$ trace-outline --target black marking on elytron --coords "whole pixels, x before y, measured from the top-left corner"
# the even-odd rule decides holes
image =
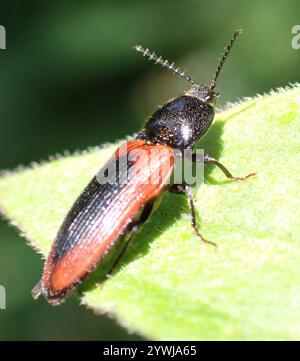
[[[95,223],[102,224],[110,210],[115,204],[122,201],[123,195],[122,191],[128,184],[131,180],[131,174],[130,170],[135,164],[127,159],[127,173],[124,172],[125,176],[120,172],[119,165],[122,161],[117,158],[111,158],[103,168],[105,174],[105,169],[112,169],[112,162],[116,162],[116,182],[112,184],[110,183],[100,184],[97,180],[96,176],[93,178],[73,205],[66,217],[57,235],[55,249],[52,262],[56,262],[60,260],[73,248],[82,242],[83,239],[88,239],[93,233],[94,229],[92,228]],[[127,158],[127,154],[123,156]],[[125,177],[127,177],[127,182]]]
[[[170,101],[157,110],[150,118],[143,129],[138,133],[137,138],[140,139],[144,139],[156,143],[168,145],[174,148],[181,149],[193,148],[196,141],[206,133],[212,123],[214,115],[214,109],[211,104],[202,100],[195,96],[183,95]]]

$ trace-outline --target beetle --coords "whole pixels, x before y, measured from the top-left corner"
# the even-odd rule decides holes
[[[68,213],[59,230],[45,263],[42,279],[31,292],[36,299],[41,293],[52,304],[60,304],[71,292],[79,284],[111,253],[115,245],[121,242],[122,248],[106,275],[109,275],[121,259],[133,237],[154,211],[161,194],[166,190],[188,196],[191,215],[191,225],[201,241],[215,245],[215,243],[207,240],[202,236],[196,224],[195,208],[190,187],[187,183],[170,184],[175,165],[175,156],[182,155],[185,149],[195,150],[196,143],[208,130],[213,122],[215,101],[218,95],[215,90],[218,78],[225,61],[234,43],[241,31],[236,30],[221,57],[214,77],[210,86],[201,86],[179,68],[139,45],[134,48],[144,56],[168,69],[191,83],[192,87],[186,93],[168,101],[151,115],[144,127],[133,139],[126,142],[117,149],[113,156],[101,170],[107,170],[111,165],[125,160],[125,168],[116,170],[116,183],[101,183],[96,175],[85,188]],[[220,162],[205,153],[202,162],[216,164],[228,179],[243,180],[255,174],[251,173],[244,177],[236,177]],[[154,151],[163,151],[151,166],[150,174],[142,169],[149,169],[146,158]],[[195,152],[191,155],[194,163],[198,161]],[[155,174],[155,182],[149,182],[149,177]],[[134,157],[142,152],[147,157]],[[128,154],[135,155],[128,160]]]

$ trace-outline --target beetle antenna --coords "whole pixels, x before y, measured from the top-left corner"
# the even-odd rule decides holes
[[[142,53],[142,55],[155,62],[155,64],[159,64],[162,66],[167,68],[174,73],[178,75],[182,78],[190,82],[195,86],[199,86],[199,84],[194,81],[186,72],[186,71],[181,70],[178,66],[176,69],[174,62],[170,64],[168,60],[164,60],[161,56],[157,56],[154,51],[153,53],[148,49],[143,48],[141,45],[137,45],[133,47],[136,51]]]
[[[222,68],[232,48],[235,41],[242,31],[241,29],[236,29],[229,43],[224,49],[224,51],[221,56],[214,78],[210,86],[210,88],[213,92],[216,86],[217,80],[220,74]]]

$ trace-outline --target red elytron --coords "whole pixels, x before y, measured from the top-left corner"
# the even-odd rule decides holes
[[[152,145],[143,140],[131,140],[122,145],[104,167],[108,167],[111,162],[117,162],[122,157],[130,158],[130,165],[126,168],[128,180],[125,184],[99,184],[96,177],[94,177],[69,212],[58,234],[57,239],[50,252],[45,265],[42,283],[37,287],[39,292],[43,291],[48,299],[54,303],[64,297],[68,291],[83,280],[99,263],[119,238],[139,223],[139,219],[135,217],[145,211],[149,215],[152,208],[152,202],[163,190],[167,185],[172,174],[174,165],[174,156],[172,147],[160,145]],[[149,178],[150,172],[140,170],[148,169],[151,165],[151,179]],[[154,158],[150,153],[155,149]],[[116,169],[120,178],[120,170]]]

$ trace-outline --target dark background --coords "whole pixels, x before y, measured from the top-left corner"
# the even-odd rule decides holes
[[[219,55],[236,27],[244,29],[220,78],[218,89],[221,93],[219,106],[241,97],[252,96],[289,83],[299,81],[300,51],[291,48],[291,29],[296,24],[300,24],[300,0],[276,1],[240,1],[236,0],[218,1],[190,0],[180,1],[49,1],[0,1],[0,24],[6,26],[7,38],[7,50],[0,50],[0,169],[11,169],[20,164],[27,165],[32,161],[47,159],[49,155],[68,150],[72,151],[116,140],[135,132],[141,127],[149,113],[171,97],[179,94],[190,85],[163,69],[148,62],[132,50],[132,46],[139,43],[155,51],[188,71],[197,82],[204,83],[212,79]],[[96,316],[90,311],[78,306],[77,300],[70,298],[66,304],[58,308],[51,307],[43,300],[33,301],[30,291],[41,273],[42,263],[40,258],[12,228],[0,219],[0,283],[7,289],[7,311],[0,311],[0,340],[15,339],[27,340],[36,339],[102,339],[111,340],[138,339],[137,335],[130,335],[113,321],[105,317]]]

